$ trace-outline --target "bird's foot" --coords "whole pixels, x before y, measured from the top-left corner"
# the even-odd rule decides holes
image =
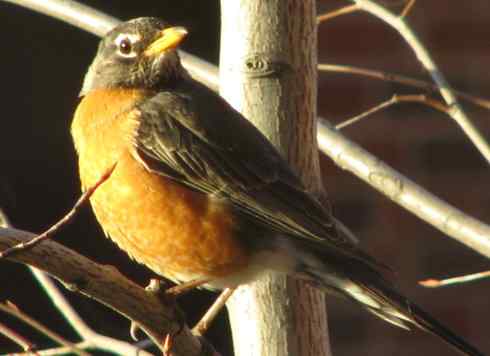
[[[139,340],[138,333],[141,329],[140,325],[136,322],[132,320],[131,319],[130,330],[130,335],[132,339],[136,342],[140,341]]]
[[[197,280],[192,280],[175,286],[167,289],[165,291],[165,295],[170,298],[174,298],[175,299],[189,292],[194,289],[199,287],[209,282],[209,280],[207,279],[195,279]]]

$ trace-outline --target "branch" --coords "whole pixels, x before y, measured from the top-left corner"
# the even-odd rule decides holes
[[[316,21],[314,0],[239,0],[233,1],[221,0],[221,49],[220,53],[221,73],[220,91],[227,101],[258,127],[296,171],[310,191],[321,194],[322,188],[316,142],[316,94],[317,90],[316,51]],[[240,286],[227,303],[233,336],[234,349],[236,356],[261,355],[330,355],[324,295],[298,282],[277,274],[269,273],[252,284]],[[247,329],[247,336],[242,331]]]
[[[72,307],[54,283],[52,279],[45,273],[30,266],[30,270],[48,295],[51,301],[67,321],[83,340],[75,345],[79,349],[82,344],[84,349],[89,348],[95,348],[108,351],[115,354],[125,355],[134,354],[141,356],[151,356],[151,354],[143,350],[139,347],[117,339],[98,334],[89,327]],[[53,352],[53,349],[41,351],[40,354],[43,355],[48,352]],[[61,349],[67,349],[66,346]]]
[[[54,356],[69,355],[73,354],[72,348],[64,346],[56,347],[42,350],[38,350],[34,353],[30,352],[17,353],[9,354],[9,356]],[[93,344],[88,341],[85,341],[74,344],[76,348],[81,350],[93,347]]]
[[[413,78],[397,74],[376,70],[370,69],[347,65],[341,65],[324,63],[318,65],[318,70],[321,71],[359,75],[388,82],[401,84],[419,88],[431,92],[439,92],[439,86],[426,81]],[[464,92],[459,90],[453,89],[453,93],[459,97],[473,104],[485,109],[490,109],[490,100]]]
[[[198,322],[193,328],[193,333],[197,335],[203,335],[208,329],[216,317],[222,310],[228,300],[231,296],[235,290],[235,288],[226,288],[219,296],[205,314]]]
[[[32,354],[35,349],[35,345],[26,338],[16,332],[5,325],[1,323],[0,324],[0,334],[9,339],[24,349],[24,351]],[[73,351],[73,348],[67,348],[71,351]]]
[[[461,276],[444,279],[440,280],[434,279],[429,279],[418,282],[421,285],[428,288],[435,288],[448,286],[453,285],[466,283],[476,281],[487,278],[490,278],[490,271],[481,272],[462,276]]]
[[[405,6],[400,15],[400,18],[404,18],[407,17],[416,1],[417,0],[407,0],[407,2]]]
[[[29,323],[29,325],[48,337],[61,344],[63,346],[35,352],[39,355],[58,355],[70,353],[76,353],[82,355],[90,355],[80,350],[91,348],[96,348],[123,355],[136,354],[143,356],[151,356],[151,354],[143,350],[141,346],[137,345],[132,345],[123,341],[98,334],[88,327],[83,320],[73,308],[52,280],[47,274],[36,268],[28,266],[30,270],[49,297],[51,301],[82,339],[82,341],[76,344],[72,344],[37,322],[33,323]],[[9,333],[9,329],[4,326],[4,332],[8,333],[8,337],[20,344],[27,345],[25,340],[14,332]],[[0,207],[0,227],[12,228],[7,216]],[[23,315],[16,314],[21,320]],[[12,338],[18,336],[17,340]],[[22,354],[33,354],[28,352]]]
[[[433,60],[425,47],[406,23],[403,17],[397,16],[380,5],[371,0],[350,0],[357,4],[361,10],[368,12],[384,21],[398,31],[414,52],[416,56],[438,86],[440,94],[444,99],[447,105],[451,108],[450,115],[458,124],[464,132],[488,162],[490,164],[490,146],[479,130],[473,124],[462,109],[457,100],[453,91]]]
[[[354,143],[348,140],[334,128],[329,125],[325,120],[320,120],[318,128],[318,138],[320,149],[334,160],[339,167],[348,170],[379,191],[420,218],[429,223],[447,235],[462,243],[490,259],[490,226],[486,225],[446,203],[399,173]]]
[[[23,312],[11,303],[7,302],[8,303],[0,303],[0,311],[8,314],[14,317],[58,343],[59,344],[71,348],[71,351],[76,354],[82,356],[87,356],[89,355],[85,352],[76,348],[76,346],[58,334],[52,331],[41,323],[31,317]]]
[[[402,95],[394,94],[390,99],[386,100],[375,106],[359,114],[336,125],[335,126],[336,129],[339,130],[358,122],[366,117],[396,104],[411,102],[414,103],[420,103],[433,108],[444,113],[448,113],[449,109],[442,103],[436,100],[429,98],[425,95],[421,94],[407,95]]]
[[[175,332],[181,325],[175,320],[180,320],[178,312],[175,308],[164,304],[156,295],[148,293],[142,288],[127,279],[113,267],[107,266],[102,266],[51,240],[46,241],[7,259],[12,261],[29,265],[47,272],[59,280],[69,289],[94,299],[121,314],[139,325],[162,350],[165,335]],[[173,355],[191,356],[190,355],[201,355],[201,343],[199,339],[193,336],[188,327],[184,326],[181,331],[173,340]],[[7,228],[0,228],[0,250],[4,250],[16,244],[32,239],[35,235],[19,230]]]
[[[336,10],[331,11],[321,15],[317,16],[317,23],[320,24],[327,21],[342,15],[350,14],[351,13],[360,10],[360,8],[355,4],[353,5],[345,6]]]

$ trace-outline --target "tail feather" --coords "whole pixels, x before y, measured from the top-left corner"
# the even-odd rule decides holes
[[[301,266],[299,273],[300,277],[306,278],[319,287],[329,291],[339,292],[349,299],[365,307],[368,311],[382,319],[401,328],[409,330],[415,326],[444,340],[464,355],[477,356],[483,356],[483,353],[443,325],[419,307],[397,292],[392,285],[370,266],[359,261],[336,261],[335,266],[342,266],[342,270],[328,266],[316,258],[312,259],[308,258],[305,264]]]
[[[407,299],[392,288],[387,286],[383,286],[376,292],[382,294],[380,297],[384,299],[388,305],[389,315],[393,315],[390,309],[395,309],[396,313],[417,327],[442,339],[462,353],[466,355],[483,356],[484,354],[461,337],[446,327],[417,305]],[[400,317],[398,320],[402,320]]]

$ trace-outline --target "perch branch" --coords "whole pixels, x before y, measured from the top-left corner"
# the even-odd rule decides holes
[[[40,270],[29,266],[30,271],[40,284],[54,305],[83,340],[75,344],[70,343],[68,344],[61,343],[62,339],[57,340],[64,346],[44,350],[36,351],[40,355],[60,355],[74,352],[81,355],[88,355],[90,354],[78,350],[83,350],[89,348],[97,348],[116,353],[125,355],[132,354],[143,356],[151,356],[151,354],[143,350],[143,345],[134,345],[112,338],[101,336],[88,327],[48,275]],[[1,208],[0,211],[0,227],[12,227],[7,216]],[[52,331],[46,332],[44,327],[37,330],[48,337]],[[29,350],[25,350],[28,352],[19,355],[29,354]],[[32,328],[37,325],[31,325]]]
[[[175,309],[161,302],[157,296],[145,292],[143,288],[128,280],[114,268],[109,266],[102,266],[51,240],[46,240],[41,243],[16,255],[7,258],[8,260],[33,266],[47,272],[62,282],[68,289],[78,292],[96,300],[137,323],[162,350],[164,336],[180,328],[178,314]],[[201,355],[201,341],[193,335],[186,325],[173,341],[173,354],[185,356]],[[19,230],[8,228],[0,228],[0,250],[4,250],[19,243],[32,239],[35,235]]]

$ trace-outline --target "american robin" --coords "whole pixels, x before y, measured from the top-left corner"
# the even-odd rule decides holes
[[[263,271],[274,270],[307,280],[322,289],[336,292],[360,304],[378,317],[403,328],[417,326],[440,337],[467,355],[482,355],[479,351],[436,321],[418,307],[396,292],[380,271],[382,266],[349,241],[338,236],[329,212],[310,194],[274,148],[258,130],[219,96],[191,78],[182,66],[176,48],[188,33],[181,27],[170,27],[157,18],[140,18],[118,25],[102,39],[97,54],[86,75],[81,92],[82,99],[76,111],[72,127],[72,134],[79,157],[79,169],[83,190],[94,185],[101,176],[115,165],[112,175],[90,198],[97,219],[107,234],[133,258],[160,275],[178,282],[205,280],[207,288],[217,289],[236,286],[257,279]]]

